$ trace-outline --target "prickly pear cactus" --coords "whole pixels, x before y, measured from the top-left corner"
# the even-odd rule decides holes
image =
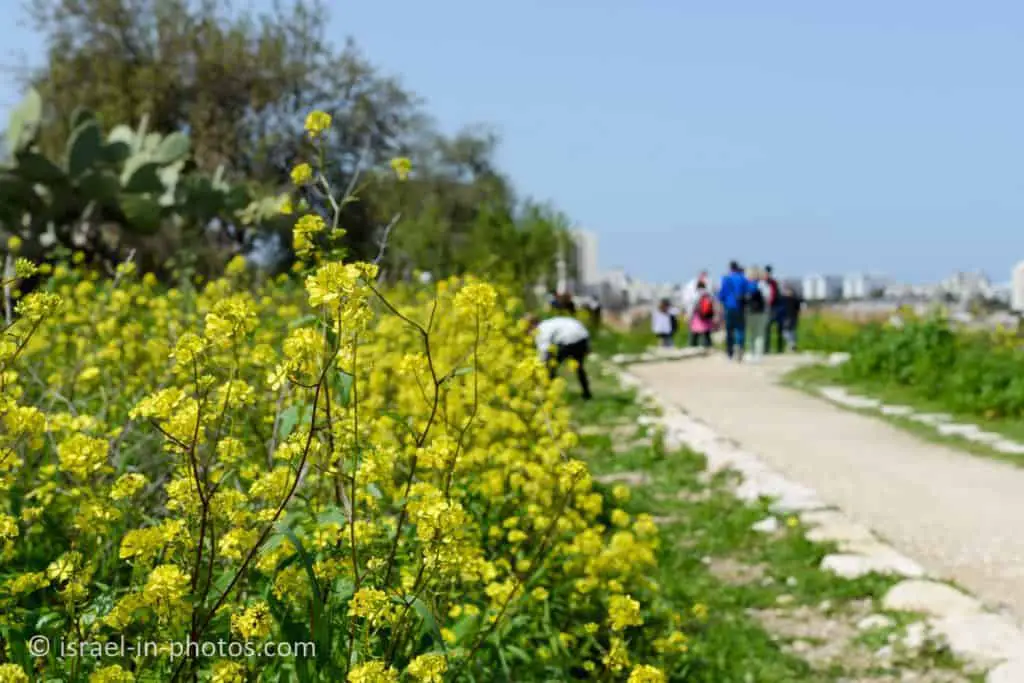
[[[54,161],[41,154],[36,143],[43,120],[43,103],[39,93],[32,89],[10,116],[5,143],[12,159],[0,167],[0,239],[16,233],[26,243],[42,244],[42,237],[56,235],[57,244],[80,244],[82,225],[88,222],[103,226],[106,233],[112,225],[126,235],[151,235],[167,228],[179,234],[193,233],[202,237],[205,227],[215,218],[241,226],[257,226],[261,219],[271,220],[270,203],[256,203],[246,187],[225,182],[223,167],[211,176],[187,170],[191,147],[188,135],[178,132],[167,135],[149,130],[146,116],[136,128],[118,124],[105,135],[93,112],[80,107],[71,116],[71,130],[61,159]]]
[[[6,139],[6,147],[10,154],[15,155],[23,151],[33,144],[37,136],[42,120],[42,99],[39,93],[33,87],[28,93],[22,102],[11,112],[8,125]]]

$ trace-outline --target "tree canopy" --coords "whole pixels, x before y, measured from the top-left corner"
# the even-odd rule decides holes
[[[343,222],[353,257],[372,258],[379,249],[383,228],[397,212],[404,218],[390,236],[384,267],[393,277],[405,276],[415,268],[442,274],[484,269],[521,281],[545,276],[553,264],[555,247],[569,222],[554,209],[518,198],[495,162],[498,135],[484,126],[468,126],[453,137],[438,133],[426,111],[423,100],[394,77],[381,73],[350,40],[335,41],[327,33],[327,6],[317,0],[291,0],[263,13],[240,11],[227,0],[32,0],[29,18],[46,45],[46,62],[29,78],[47,104],[47,123],[39,144],[50,154],[60,155],[75,110],[83,106],[95,112],[101,125],[132,124],[147,116],[149,129],[164,134],[183,130],[191,137],[191,164],[209,174],[220,168],[227,178],[270,192],[280,192],[288,184],[288,171],[302,153],[301,127],[306,113],[316,108],[330,113],[334,121],[325,164],[333,186],[348,187],[358,167],[372,169],[399,155],[412,159],[414,171],[408,182],[399,183],[387,174],[369,174],[355,201],[344,208]]]

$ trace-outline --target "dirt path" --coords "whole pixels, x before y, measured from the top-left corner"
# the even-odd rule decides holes
[[[955,581],[992,607],[1005,609],[1019,621],[1024,621],[1024,469],[972,456],[944,446],[928,443],[877,419],[853,413],[775,383],[778,376],[794,365],[794,360],[779,356],[757,366],[733,364],[718,356],[673,362],[633,365],[629,370],[666,398],[734,440],[792,479],[817,490],[822,499],[871,529],[937,576]]]

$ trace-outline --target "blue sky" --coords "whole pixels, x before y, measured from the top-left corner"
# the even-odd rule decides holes
[[[608,1],[524,0],[503,3],[463,0],[338,2],[329,26],[332,37],[353,36],[374,61],[423,96],[444,130],[473,122],[493,122],[503,139],[499,160],[522,193],[553,201],[581,226],[599,233],[601,264],[654,280],[685,280],[703,266],[719,272],[730,258],[773,264],[780,273],[875,271],[914,281],[937,280],[958,269],[985,269],[996,281],[1008,280],[1010,267],[1024,256],[1024,42],[1024,4],[1009,1],[865,0],[850,2],[736,0],[726,3],[667,0]],[[0,62],[13,63],[19,49],[32,60],[39,57],[37,40],[25,33],[0,50]],[[0,84],[0,108],[17,100],[13,79],[7,74]],[[21,0],[0,0],[2,15],[16,14]]]

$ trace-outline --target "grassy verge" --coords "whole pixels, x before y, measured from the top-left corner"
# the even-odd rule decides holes
[[[920,413],[943,413],[952,415],[955,421],[976,425],[981,429],[1003,435],[1012,440],[1024,442],[1024,420],[1004,419],[989,419],[951,409],[940,401],[924,399],[913,390],[883,382],[859,381],[851,382],[844,377],[840,368],[821,365],[810,365],[793,370],[783,378],[782,383],[818,397],[817,389],[823,386],[842,386],[854,392],[878,399],[887,404],[907,406]],[[930,442],[948,445],[975,455],[993,458],[1024,467],[1024,457],[997,451],[982,443],[975,442],[959,436],[941,434],[934,427],[900,416],[885,415],[874,409],[845,408],[854,412],[878,418]]]
[[[604,356],[610,356],[618,353],[631,354],[641,353],[648,350],[657,343],[657,338],[649,332],[645,332],[634,330],[623,331],[612,329],[607,326],[603,326],[592,335],[592,347],[595,352]]]
[[[819,570],[820,561],[835,548],[807,541],[797,518],[781,519],[776,533],[755,532],[751,526],[770,515],[767,501],[747,506],[730,494],[731,473],[707,474],[703,455],[686,450],[667,452],[658,434],[636,424],[643,410],[632,391],[622,390],[609,375],[595,373],[595,398],[589,402],[576,401],[572,406],[582,434],[581,447],[596,477],[607,489],[619,483],[629,483],[632,497],[621,506],[631,514],[653,514],[662,532],[657,580],[664,596],[681,610],[706,609],[707,618],[702,631],[692,637],[690,666],[681,680],[709,683],[779,683],[839,681],[854,676],[884,675],[893,669],[874,661],[872,652],[892,640],[889,635],[905,626],[907,615],[892,615],[886,626],[862,631],[851,625],[866,614],[878,613],[877,602],[897,579],[875,575],[850,581]],[[956,669],[956,665],[944,650],[928,650],[899,663],[898,671]]]

